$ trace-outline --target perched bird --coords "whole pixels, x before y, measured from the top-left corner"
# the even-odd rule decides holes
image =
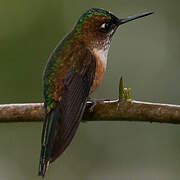
[[[113,34],[120,25],[135,19],[143,17],[152,14],[152,12],[143,13],[139,15],[121,19],[118,18],[109,12],[102,9],[92,8],[83,14],[78,21],[71,32],[65,36],[63,40],[59,43],[50,56],[44,72],[43,79],[45,116],[42,133],[41,150],[39,168],[39,175],[44,177],[48,164],[56,160],[64,151],[71,142],[75,134],[80,122],[89,96],[96,88],[100,83],[106,69],[108,52]]]

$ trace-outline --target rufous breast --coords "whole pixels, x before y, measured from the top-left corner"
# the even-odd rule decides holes
[[[92,87],[91,88],[90,93],[92,93],[99,85],[104,75],[104,73],[106,69],[107,53],[105,50],[104,52],[100,51],[94,50],[94,54],[96,58],[96,69],[95,76]],[[103,52],[103,57],[102,55]]]

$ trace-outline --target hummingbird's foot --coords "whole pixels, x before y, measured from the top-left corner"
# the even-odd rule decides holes
[[[89,96],[88,101],[92,103],[91,107],[89,109],[90,112],[93,112],[95,107],[97,104],[98,103],[104,103],[104,101],[109,101],[109,99],[94,99],[90,97]]]

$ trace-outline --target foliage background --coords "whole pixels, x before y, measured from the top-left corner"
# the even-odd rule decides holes
[[[67,32],[71,31],[72,27],[82,13],[86,10],[92,7],[101,7],[109,10],[119,17],[124,17],[137,14],[146,11],[155,11],[154,15],[129,23],[119,28],[113,39],[109,55],[108,69],[104,79],[101,85],[93,95],[97,98],[117,98],[119,76],[124,75],[126,86],[132,88],[133,97],[137,100],[176,104],[180,103],[180,85],[179,81],[180,77],[180,53],[179,49],[180,43],[180,22],[179,11],[180,1],[176,0],[136,0],[132,1],[128,0],[93,0],[89,1],[57,0],[15,0],[11,1],[1,0],[0,13],[1,28],[0,33],[0,104],[9,103],[43,102],[41,81],[43,69],[47,61],[48,56],[58,42]],[[63,156],[50,166],[45,179],[90,180],[107,180],[111,179],[116,180],[122,179],[127,180],[179,180],[180,174],[180,127],[176,125],[124,122],[94,122],[81,125],[72,143]],[[7,180],[34,180],[41,179],[37,175],[40,147],[40,140],[42,123],[19,123],[15,124],[0,124],[0,179]]]

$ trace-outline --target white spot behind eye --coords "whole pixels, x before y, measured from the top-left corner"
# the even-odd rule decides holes
[[[103,29],[107,28],[106,27],[106,23],[103,23],[100,27]]]

